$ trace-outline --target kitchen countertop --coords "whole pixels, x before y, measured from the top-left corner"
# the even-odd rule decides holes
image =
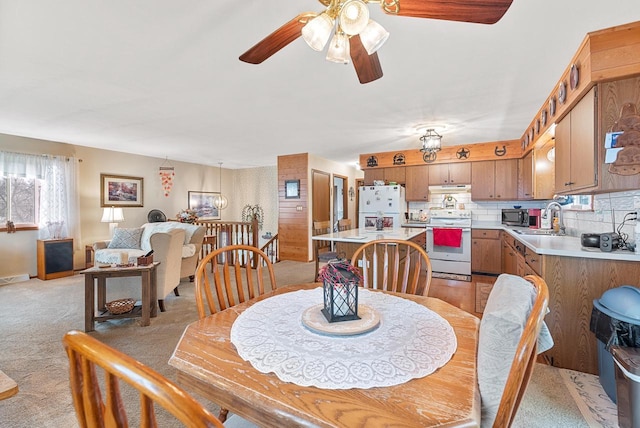
[[[600,259],[640,262],[640,255],[627,250],[617,250],[610,252],[603,252],[596,248],[584,249],[581,245],[579,237],[567,236],[522,235],[514,231],[519,229],[524,230],[529,229],[525,227],[518,227],[506,226],[498,222],[474,221],[472,224],[472,229],[493,229],[504,230],[537,254]]]
[[[386,228],[382,231],[377,231],[373,229],[365,229],[361,228],[329,233],[328,234],[318,235],[312,237],[313,240],[321,240],[339,242],[361,243],[363,244],[378,239],[392,239],[409,240],[425,232],[425,228],[400,227],[402,228]]]

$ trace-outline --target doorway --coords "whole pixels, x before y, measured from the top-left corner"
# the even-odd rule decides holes
[[[343,176],[335,175],[334,173],[333,180],[333,218],[334,230],[337,230],[337,224],[339,220],[348,218],[348,209],[347,188],[348,178]]]
[[[312,221],[331,221],[331,189],[330,174],[322,171],[312,170]]]

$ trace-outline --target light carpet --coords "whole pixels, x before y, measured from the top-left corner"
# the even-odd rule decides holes
[[[0,402],[0,426],[13,428],[50,427],[73,427],[77,425],[68,383],[68,361],[61,342],[62,337],[68,330],[84,328],[84,276],[77,275],[70,277],[47,281],[33,280],[0,286],[0,368],[18,383],[20,391],[16,396]],[[111,320],[97,325],[91,335],[147,364],[168,378],[175,380],[175,371],[167,363],[186,325],[197,320],[193,284],[183,281],[180,286],[180,297],[169,295],[165,301],[167,311],[152,319],[149,327],[140,327],[138,319]],[[570,427],[611,426],[609,417],[599,418],[607,422],[598,426],[596,417],[584,418],[568,387],[562,376],[560,370],[538,364],[515,421],[514,427]],[[279,286],[309,282],[313,277],[314,263],[281,262],[274,265]],[[178,426],[175,422],[161,412],[159,419],[162,427]],[[124,392],[134,403],[137,399],[133,392]],[[217,412],[217,406],[202,400],[212,411]],[[137,426],[135,412],[130,426]]]

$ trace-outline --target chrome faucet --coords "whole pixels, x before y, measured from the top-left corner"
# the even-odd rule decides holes
[[[545,217],[549,216],[552,208],[556,208],[558,212],[558,220],[559,230],[558,235],[566,235],[566,228],[564,224],[562,207],[559,202],[555,201],[550,201],[547,205],[544,210]]]

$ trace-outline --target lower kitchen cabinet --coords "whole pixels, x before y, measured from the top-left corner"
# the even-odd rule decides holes
[[[498,274],[502,273],[501,250],[500,231],[489,229],[473,229],[471,234],[472,236],[472,254],[471,261],[473,273]]]

